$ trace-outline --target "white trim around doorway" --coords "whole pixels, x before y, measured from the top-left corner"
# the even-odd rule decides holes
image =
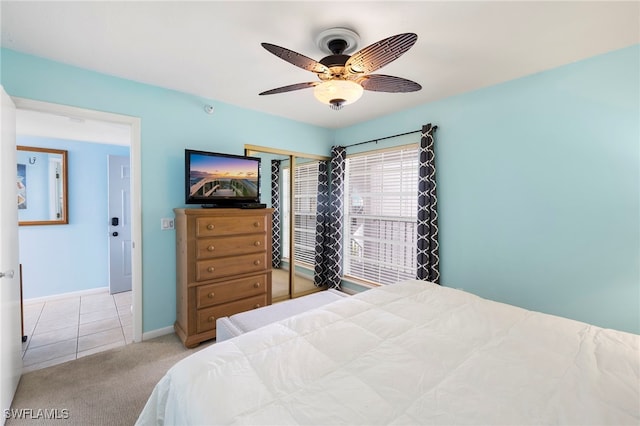
[[[134,342],[141,342],[143,338],[142,327],[142,241],[141,188],[141,119],[137,117],[75,107],[16,97],[11,97],[17,109],[28,110],[71,117],[110,122],[130,126],[131,138],[130,145],[131,179],[132,259],[132,295],[133,317],[132,322]]]

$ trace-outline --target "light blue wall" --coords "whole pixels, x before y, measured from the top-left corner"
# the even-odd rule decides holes
[[[536,75],[432,103],[337,131],[319,128],[172,91],[107,76],[7,50],[2,51],[2,83],[10,95],[142,117],[143,253],[144,331],[170,326],[175,318],[175,290],[174,233],[160,231],[159,218],[172,216],[172,207],[183,206],[183,148],[240,153],[245,143],[326,155],[332,142],[347,144],[417,129],[426,122],[437,124],[437,157],[442,283],[450,287],[460,287],[485,297],[618,329],[640,332],[639,140],[639,45]],[[202,112],[203,103],[215,104],[216,114],[209,116]]]
[[[107,192],[108,184],[107,155],[129,156],[129,147],[18,135],[17,140],[18,144],[26,146],[67,150],[69,221],[69,225],[23,226],[19,227],[20,259],[23,270],[23,294],[25,299],[41,297],[108,286],[108,205]],[[36,194],[29,192],[27,200],[31,202]],[[27,190],[31,188],[29,180]]]
[[[461,288],[488,298],[621,330],[640,333],[640,213],[639,209],[640,119],[640,46],[628,48],[506,83],[428,104],[356,126],[336,131],[336,143],[345,144],[416,130],[426,123],[437,124],[436,149],[440,250],[442,283],[447,286]],[[418,137],[404,136],[401,142],[416,141]]]
[[[326,155],[333,139],[333,131],[237,107],[212,100],[101,74],[2,48],[1,72],[2,84],[9,95],[43,101],[133,116],[141,118],[142,195],[143,331],[149,331],[171,326],[175,320],[175,232],[160,230],[160,218],[173,216],[173,207],[184,207],[184,148],[242,154],[245,143],[301,152]],[[215,106],[215,114],[209,115],[202,110],[205,103]]]

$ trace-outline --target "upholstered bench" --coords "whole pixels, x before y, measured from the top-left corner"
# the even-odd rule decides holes
[[[216,341],[220,342],[266,325],[318,307],[343,298],[348,296],[348,294],[335,290],[329,290],[323,291],[277,303],[257,309],[236,314],[229,317],[221,317],[216,320]]]

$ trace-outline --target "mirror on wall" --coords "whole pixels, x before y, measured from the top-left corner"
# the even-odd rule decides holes
[[[273,199],[272,188],[277,188],[278,207],[274,213],[274,263],[272,271],[272,301],[276,302],[312,293],[322,289],[314,285],[315,242],[318,162],[327,158],[320,156],[247,145],[245,149],[246,155],[262,158],[261,191],[261,202],[273,208]]]
[[[67,171],[67,151],[54,149],[22,146],[17,146],[17,177],[18,197],[17,195],[19,225],[23,226],[32,225],[53,225],[68,224]]]

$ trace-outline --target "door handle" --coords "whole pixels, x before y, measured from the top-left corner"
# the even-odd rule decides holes
[[[117,217],[113,217],[111,220],[111,225],[114,226],[118,226],[119,222],[119,219]]]
[[[0,272],[0,278],[6,277],[9,278],[13,278],[14,276],[14,270],[10,270],[5,272]]]

